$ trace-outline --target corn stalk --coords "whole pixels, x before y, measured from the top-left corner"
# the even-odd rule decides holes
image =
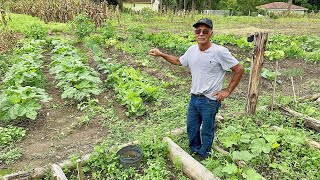
[[[0,13],[1,17],[0,21],[2,25],[3,24],[6,29],[7,27],[8,20],[7,19],[9,18],[7,14],[6,15],[5,6],[5,0],[1,0],[0,3]]]
[[[76,16],[81,13],[83,13],[90,17],[97,27],[101,27],[104,21],[116,17],[116,12],[108,7],[107,2],[103,2],[98,4],[88,0],[49,0],[51,1],[43,0],[19,0],[15,2],[11,1],[9,6],[11,11],[17,13],[28,14],[32,16],[36,16],[45,21],[46,23],[51,22],[61,22],[65,23],[71,20]]]

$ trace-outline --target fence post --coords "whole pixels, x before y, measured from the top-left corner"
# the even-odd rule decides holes
[[[263,63],[264,57],[264,53],[266,46],[268,35],[268,33],[256,32],[254,35],[254,48],[253,55],[251,61],[251,67],[249,83],[248,89],[248,93],[246,109],[246,113],[249,114],[254,114],[256,110],[256,104],[258,99],[260,82],[261,78],[261,71]]]

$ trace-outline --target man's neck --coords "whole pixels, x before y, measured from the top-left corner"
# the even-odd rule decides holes
[[[200,50],[200,51],[204,51],[210,48],[212,44],[211,42],[204,44],[203,45],[199,44],[198,45],[198,46]]]

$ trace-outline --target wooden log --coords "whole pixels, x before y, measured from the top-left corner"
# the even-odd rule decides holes
[[[176,144],[169,138],[164,136],[163,141],[168,143],[169,153],[169,159],[173,162],[179,160],[182,164],[182,168],[184,173],[190,178],[194,180],[218,180],[219,178],[214,176],[212,173],[196,160]]]
[[[53,177],[57,179],[58,180],[68,180],[66,176],[59,165],[55,164],[53,164],[51,168],[53,175]]]
[[[312,140],[306,140],[307,144],[310,146],[320,150],[320,143]]]
[[[311,128],[319,132],[320,132],[320,121],[311,117],[306,116],[300,113],[290,109],[290,108],[282,106],[279,107],[281,111],[289,115],[296,117],[300,117],[304,119],[304,125],[309,128]]]
[[[261,33],[255,33],[254,36],[254,48],[253,55],[251,61],[251,69],[249,81],[248,92],[247,100],[246,111],[249,114],[254,114],[256,110],[256,106],[259,94],[259,89],[261,77],[261,72],[262,66],[264,59],[264,53],[268,36],[268,33],[263,33],[259,32]]]
[[[320,93],[316,94],[314,94],[310,96],[306,96],[302,97],[299,98],[299,102],[300,102],[315,101],[320,98]]]

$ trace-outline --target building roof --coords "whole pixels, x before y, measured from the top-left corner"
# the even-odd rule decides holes
[[[151,0],[124,0],[124,2],[135,3],[151,3]]]
[[[272,3],[266,4],[258,6],[255,8],[264,9],[288,9],[289,5],[288,3],[282,2],[274,2]],[[294,5],[292,3],[291,8],[291,10],[308,10],[308,9],[303,7]]]

